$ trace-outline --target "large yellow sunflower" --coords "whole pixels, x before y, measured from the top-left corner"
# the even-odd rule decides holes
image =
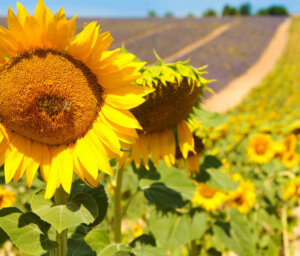
[[[195,69],[186,62],[180,62],[169,64],[165,64],[158,57],[158,62],[153,66],[143,68],[140,72],[143,75],[135,83],[142,85],[146,88],[156,88],[155,92],[147,96],[146,102],[131,110],[143,128],[136,143],[132,147],[132,157],[136,165],[139,166],[142,158],[143,164],[148,168],[148,159],[150,155],[155,166],[157,166],[159,160],[163,160],[167,166],[171,166],[175,164],[176,155],[179,151],[183,158],[186,159],[189,153],[196,154],[195,145],[192,130],[189,126],[189,119],[194,109],[199,107],[201,101],[200,96],[203,96],[205,89],[208,89],[207,84],[210,82],[203,78],[203,68]],[[179,149],[176,154],[177,145]]]
[[[119,54],[119,49],[107,51],[113,40],[109,32],[99,34],[99,27],[96,22],[89,23],[80,34],[74,36],[76,16],[68,21],[62,8],[54,15],[45,6],[43,0],[39,0],[34,16],[29,15],[21,4],[17,2],[17,17],[9,7],[7,18],[8,29],[0,27],[0,152],[0,165],[4,164],[5,180],[7,184],[12,180],[16,182],[25,174],[29,188],[39,167],[42,177],[47,183],[45,197],[51,199],[57,187],[61,185],[66,192],[70,192],[73,173],[73,168],[77,175],[89,185],[98,186],[98,169],[106,173],[113,174],[107,158],[120,155],[120,142],[132,143],[137,136],[135,128],[141,128],[138,122],[128,109],[135,107],[144,102],[143,96],[149,93],[149,88],[133,85],[132,81],[136,79],[136,64],[131,64],[134,57],[130,54]]]

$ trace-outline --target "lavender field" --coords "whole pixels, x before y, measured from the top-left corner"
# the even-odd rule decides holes
[[[226,31],[208,43],[180,57],[175,61],[190,59],[192,65],[196,67],[206,65],[208,65],[208,78],[218,80],[212,86],[216,92],[223,88],[231,81],[245,72],[252,65],[258,60],[264,50],[267,46],[279,25],[286,19],[283,17],[247,17],[245,18],[187,18],[183,19],[173,18],[116,19],[97,19],[101,24],[102,31],[109,30],[114,38],[114,42],[111,48],[120,47],[124,43],[125,47],[143,61],[147,61],[150,64],[156,61],[153,51],[154,49],[160,57],[165,58],[203,38],[211,33],[222,25],[231,23],[231,27]],[[85,22],[89,22],[95,19],[91,18],[87,19],[82,18],[77,20],[78,25],[76,30],[81,30]]]

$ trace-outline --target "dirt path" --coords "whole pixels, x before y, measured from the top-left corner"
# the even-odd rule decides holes
[[[231,83],[222,90],[205,101],[204,105],[203,107],[208,110],[218,112],[225,112],[232,108],[241,102],[251,89],[260,84],[262,80],[273,68],[283,53],[286,47],[288,39],[289,30],[291,22],[291,18],[287,18],[278,28],[269,44],[263,53],[258,61],[245,73],[231,82]]]
[[[172,62],[179,58],[183,57],[183,56],[192,51],[201,47],[212,40],[219,36],[229,29],[234,25],[238,23],[239,21],[238,19],[234,21],[233,22],[222,25],[213,30],[212,32],[200,39],[182,48],[178,51],[167,57],[163,59],[165,63]]]

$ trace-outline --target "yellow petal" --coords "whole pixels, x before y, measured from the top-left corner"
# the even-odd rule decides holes
[[[142,129],[135,117],[127,110],[116,109],[112,107],[107,104],[104,104],[102,107],[101,111],[106,118],[115,123],[128,128],[133,128]]]
[[[22,4],[18,2],[17,3],[17,9],[18,19],[21,26],[24,27],[25,23],[26,17],[30,15],[29,14]]]
[[[95,137],[93,137],[93,131],[89,131],[84,138],[85,141],[89,146],[99,169],[103,172],[104,172],[110,175],[113,175],[113,172],[111,168],[107,154],[107,153],[100,140],[96,140],[98,139]]]
[[[192,133],[189,128],[185,121],[181,121],[177,126],[178,140],[179,146],[183,156],[186,159],[188,155],[189,150],[190,151],[194,153],[196,153],[194,149],[194,141]]]
[[[145,100],[144,98],[140,97],[137,96],[133,94],[121,95],[120,95],[109,94],[105,96],[105,101],[110,105],[115,108],[126,109],[130,109],[138,106],[144,102]]]
[[[60,175],[60,181],[62,186],[67,193],[70,194],[72,181],[73,173],[73,168],[72,149],[66,146],[60,146],[58,149],[59,152],[57,156],[57,160],[60,167],[59,172],[60,172],[59,177]]]
[[[31,144],[31,151],[30,156],[28,161],[29,161],[25,174],[26,180],[28,187],[31,187],[32,183],[37,171],[41,160],[42,150],[41,144],[37,142],[32,141]]]
[[[99,26],[97,26],[97,22],[92,22],[86,26],[83,31],[76,35],[73,40],[72,40],[68,49],[68,53],[73,56],[83,61],[88,58],[93,49],[94,46],[97,40],[99,32]]]
[[[83,166],[87,172],[89,172],[91,176],[95,179],[98,177],[98,168],[97,164],[95,160],[95,157],[92,151],[89,146],[84,140],[84,138],[80,138],[82,139],[77,140],[76,144],[74,148],[75,151],[79,161]]]
[[[43,153],[42,154],[40,168],[41,173],[42,177],[46,183],[47,181],[48,183],[49,172],[50,174],[51,157],[49,149],[47,145],[43,144],[42,145],[42,149],[41,149]]]
[[[52,157],[50,167],[50,171],[47,184],[46,187],[45,196],[44,194],[45,199],[49,199],[52,198],[57,188],[60,183],[60,171],[61,165],[60,167],[60,162],[58,159],[58,153],[55,147],[49,147],[50,153]]]
[[[95,133],[102,143],[106,144],[111,150],[117,154],[120,154],[120,150],[121,146],[119,140],[119,139],[114,131],[108,126],[104,123],[102,122],[98,119],[93,125],[93,129]]]

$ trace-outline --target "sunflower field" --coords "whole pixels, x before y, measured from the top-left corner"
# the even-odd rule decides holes
[[[288,42],[284,53],[270,74],[245,97],[241,103],[226,113],[211,112],[204,108],[206,99],[215,91],[219,91],[214,84],[226,85],[229,81],[245,72],[249,66],[255,63],[285,18],[241,18],[203,19],[198,23],[191,19],[184,23],[174,20],[156,20],[126,21],[133,24],[126,31],[108,19],[104,23],[110,24],[117,36],[115,44],[109,31],[102,31],[96,21],[76,24],[76,16],[68,20],[63,9],[54,14],[39,0],[33,16],[18,1],[16,14],[9,7],[6,22],[0,29],[0,256],[22,255],[65,256],[252,256],[300,255],[299,205],[300,181],[300,17],[291,18]],[[209,66],[194,67],[194,60],[176,59],[172,62],[164,61],[171,53],[223,26],[225,32],[219,38],[226,45],[222,49],[217,39],[183,57],[195,57],[211,60],[212,73]],[[181,41],[166,48],[162,38],[172,38],[181,29],[187,34]],[[148,38],[157,43],[158,53],[149,54]],[[216,67],[209,56],[201,53],[215,50],[219,54],[215,56]],[[227,73],[216,82],[213,78],[219,76],[223,65]],[[240,39],[235,42],[235,52],[228,41],[231,37]],[[247,47],[248,40],[257,41],[257,46]],[[229,54],[236,56],[227,62],[221,62]],[[121,48],[111,49],[121,41],[126,43]],[[263,23],[267,32],[257,26]],[[189,37],[187,31],[198,31]]]

